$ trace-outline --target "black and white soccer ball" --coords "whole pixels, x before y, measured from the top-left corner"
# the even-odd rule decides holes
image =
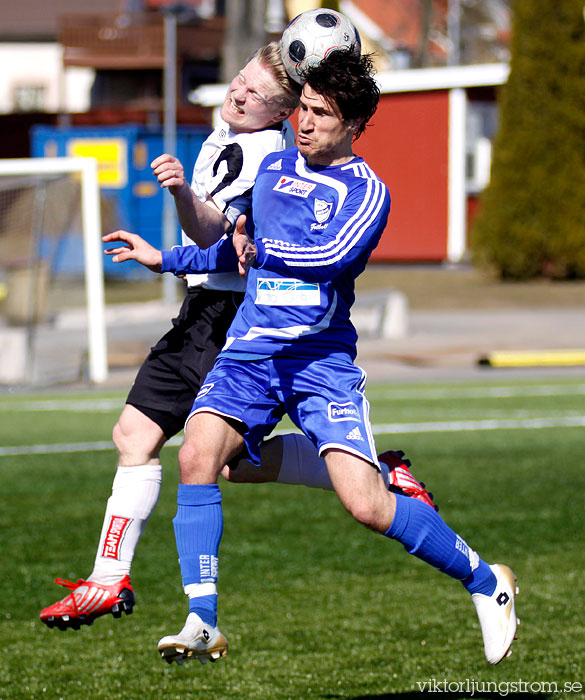
[[[298,83],[303,84],[303,73],[309,68],[318,64],[331,52],[337,50],[350,49],[359,55],[361,51],[361,41],[358,31],[346,16],[333,10],[323,8],[310,10],[304,12],[293,19],[284,30],[280,44],[282,59],[288,75]]]

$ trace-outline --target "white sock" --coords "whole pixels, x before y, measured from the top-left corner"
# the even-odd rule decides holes
[[[283,446],[283,453],[281,467],[276,481],[280,483],[300,485],[304,485],[312,488],[333,489],[324,459],[320,457],[313,443],[303,434],[290,433],[282,436]]]
[[[126,467],[118,466],[114,480],[111,495],[108,501],[93,571],[87,579],[109,585],[113,584],[129,573],[137,545],[159,498],[162,476],[162,468],[160,464]]]
[[[304,485],[311,488],[321,488],[327,490],[333,490],[332,485],[324,459],[320,457],[313,443],[303,434],[290,433],[282,436],[283,452],[281,467],[276,482],[281,483],[299,485]],[[388,486],[389,470],[387,465],[380,462],[380,470],[386,486]]]

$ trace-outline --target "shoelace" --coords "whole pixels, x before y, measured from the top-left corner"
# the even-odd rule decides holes
[[[55,578],[55,583],[71,590],[75,590],[78,587],[86,583],[86,581],[82,579],[78,579],[77,583],[59,578]]]

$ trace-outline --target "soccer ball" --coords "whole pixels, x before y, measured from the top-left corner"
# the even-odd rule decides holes
[[[299,15],[291,21],[285,29],[281,39],[280,46],[283,63],[289,76],[298,83],[303,84],[303,73],[309,68],[316,65],[332,51],[343,49],[351,49],[357,54],[361,53],[361,41],[358,31],[345,15],[332,10],[326,8],[309,10]]]

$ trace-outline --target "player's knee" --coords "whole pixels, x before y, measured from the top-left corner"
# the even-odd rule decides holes
[[[113,442],[118,454],[120,464],[126,466],[140,465],[149,463],[158,458],[159,452],[164,440],[160,438],[158,434],[147,426],[138,424],[121,416],[113,428],[112,435]]]
[[[360,523],[369,529],[373,529],[374,524],[375,520],[375,515],[371,509],[366,506],[362,504],[352,504],[348,509],[352,516]]]
[[[129,443],[129,435],[127,430],[125,429],[121,420],[118,420],[114,427],[112,432],[112,436],[113,442],[119,454],[124,453]]]
[[[179,450],[178,456],[178,460],[179,466],[181,470],[189,468],[195,462],[197,458],[197,452],[196,448],[194,444],[187,441],[184,441]]]
[[[201,476],[205,470],[206,462],[205,456],[202,451],[201,446],[197,441],[193,441],[185,440],[180,449],[178,455],[178,460],[181,478],[185,482],[193,480],[197,481],[199,476]]]
[[[387,528],[386,524],[387,518],[386,514],[378,507],[376,503],[366,499],[356,499],[345,505],[348,511],[354,518],[357,521],[369,529],[379,532],[384,532]]]

